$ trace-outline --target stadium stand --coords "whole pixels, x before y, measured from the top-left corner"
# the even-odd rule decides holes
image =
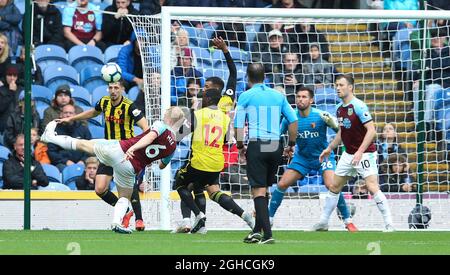
[[[91,65],[84,67],[80,72],[80,84],[89,91],[91,92],[96,88],[106,83],[103,78],[101,73],[102,65]]]
[[[59,170],[56,166],[49,164],[42,164],[42,167],[45,173],[49,179],[49,182],[53,182],[62,183],[62,178],[61,174]]]
[[[58,66],[51,66],[46,69],[43,74],[45,86],[54,92],[59,85],[66,84],[78,85],[79,83],[78,73],[72,66],[59,64]]]
[[[74,164],[67,166],[63,169],[62,174],[63,184],[67,186],[72,190],[77,190],[75,182],[77,178],[83,174],[85,167],[84,165],[78,164]]]
[[[56,45],[46,44],[45,45],[41,45],[37,47],[34,51],[34,54],[36,62],[41,68],[44,71],[46,67],[53,65],[57,65],[61,64],[66,65],[69,63],[67,58],[67,54],[65,50],[61,47]]]
[[[95,64],[104,65],[103,61],[104,59],[102,51],[98,48],[94,46],[84,45],[76,45],[69,50],[68,55],[69,63],[79,72],[88,65],[97,65]]]

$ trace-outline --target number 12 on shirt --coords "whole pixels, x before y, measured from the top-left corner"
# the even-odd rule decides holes
[[[219,144],[217,144],[218,140],[222,137],[223,130],[222,127],[216,125],[211,128],[211,126],[210,124],[206,124],[204,125],[205,133],[205,145],[208,146],[216,148],[220,147],[219,146]]]

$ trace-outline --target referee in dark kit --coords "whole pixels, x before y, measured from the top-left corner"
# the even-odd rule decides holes
[[[248,243],[271,244],[275,242],[273,238],[269,220],[267,188],[274,183],[277,170],[280,163],[283,152],[282,143],[280,140],[280,121],[283,116],[290,122],[288,129],[289,135],[289,142],[288,147],[284,150],[286,154],[293,151],[297,135],[297,116],[284,95],[279,92],[264,85],[264,65],[256,63],[248,66],[247,71],[248,85],[252,88],[241,94],[238,100],[235,115],[235,132],[240,159],[246,157],[247,165],[247,174],[255,207],[256,217],[255,226],[253,230],[243,241]],[[246,148],[244,145],[244,128],[248,123],[248,144]]]

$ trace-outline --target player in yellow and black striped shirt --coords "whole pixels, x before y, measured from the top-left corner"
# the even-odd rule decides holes
[[[96,104],[95,108],[91,109],[67,119],[72,121],[79,120],[86,120],[97,116],[103,113],[105,125],[105,139],[111,139],[122,140],[134,137],[134,125],[136,124],[144,131],[149,128],[143,112],[136,108],[135,104],[129,99],[123,96],[125,90],[123,80],[117,82],[108,84],[108,89],[109,95],[101,98]],[[107,203],[114,206],[118,199],[116,195],[109,190],[109,186],[112,179],[113,173],[113,168],[100,163],[95,180],[95,193]],[[144,230],[145,228],[142,218],[141,205],[140,205],[138,188],[135,186],[131,200],[134,212],[136,215],[136,230]],[[129,218],[132,216],[133,212],[129,211],[124,219],[123,227],[128,227]]]

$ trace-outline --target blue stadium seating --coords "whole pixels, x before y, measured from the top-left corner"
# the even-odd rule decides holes
[[[103,96],[108,96],[109,94],[108,90],[108,86],[107,85],[103,85],[103,86],[98,87],[92,91],[92,102],[94,106]]]
[[[42,102],[48,105],[50,105],[54,95],[52,91],[48,88],[44,86],[38,85],[33,85],[31,86],[32,92],[32,98],[38,106],[40,102]]]
[[[142,132],[143,134],[143,131],[139,126],[135,125],[134,128],[134,132],[135,136],[140,135]]]
[[[72,190],[77,190],[75,182],[77,178],[83,174],[85,167],[84,165],[80,164],[71,164],[73,165],[66,166],[62,172],[63,184],[67,186]]]
[[[196,46],[198,46],[198,42],[199,42],[197,38],[197,28],[192,26],[190,26],[182,25],[181,28],[182,28],[188,32],[189,36],[189,42]]]
[[[161,46],[159,45],[154,45],[149,47],[146,56],[148,56],[148,58],[150,62],[150,68],[153,68],[157,70],[160,70],[161,66]],[[146,51],[147,51],[147,50],[143,50]]]
[[[53,182],[50,182],[48,186],[44,187],[38,186],[38,190],[53,191],[69,191],[72,189],[68,186],[60,183]]]
[[[104,63],[115,62],[117,61],[118,54],[123,45],[112,45],[107,48],[104,53]]]
[[[246,45],[246,50],[249,51],[251,50],[252,43],[255,43],[255,41],[257,34],[259,31],[261,27],[261,24],[249,24],[245,26],[245,30],[247,42]]]
[[[195,46],[196,47],[191,47],[191,48],[194,53],[197,63],[197,67],[207,67],[205,66],[211,67],[217,62],[219,61],[217,60],[213,60],[211,52],[207,49],[202,48]]]
[[[133,101],[137,101],[136,100],[140,92],[139,87],[137,86],[135,86],[131,88],[128,92],[128,93],[127,97]]]
[[[72,47],[69,51],[68,55],[69,59],[69,63],[79,72],[88,65],[97,65],[95,64],[103,65],[104,63],[103,61],[104,59],[102,51],[98,48],[94,46],[84,45],[77,45]]]
[[[40,66],[43,72],[49,66],[57,65],[62,64],[67,65],[68,61],[66,51],[61,47],[56,45],[47,44],[36,47],[34,53],[36,63]]]
[[[3,162],[7,160],[9,155],[11,152],[7,147],[0,145],[0,162]]]
[[[106,83],[103,78],[101,72],[102,65],[89,65],[82,69],[80,73],[80,81],[81,85],[89,91],[91,92],[96,88],[100,86],[105,85]]]
[[[72,66],[59,64],[58,66],[51,66],[46,69],[43,74],[45,85],[47,87],[54,92],[57,88],[59,86],[63,84],[70,84],[77,85],[79,84],[78,79],[78,73]]]
[[[36,108],[35,106],[37,113],[38,111],[39,117],[42,120],[43,119],[45,110],[50,106],[42,105],[44,104],[40,105],[42,104],[38,105],[36,105]]]
[[[91,101],[91,95],[88,90],[87,91],[84,87],[76,85],[70,85],[71,89],[72,98],[74,99],[77,105],[82,106],[92,106]]]
[[[322,88],[320,89],[316,89],[314,93],[315,95],[315,101],[316,105],[325,104],[331,104],[336,105],[339,101],[339,99],[336,92],[333,88]]]
[[[50,182],[55,182],[62,183],[62,179],[61,174],[59,170],[56,166],[49,164],[42,164],[42,167]]]
[[[103,120],[103,115],[98,115],[98,116],[88,119],[88,122],[94,125],[98,126],[102,126],[104,125]]]
[[[92,137],[92,139],[103,139],[105,138],[104,133],[104,127],[99,126],[89,123],[88,122],[88,127]]]

